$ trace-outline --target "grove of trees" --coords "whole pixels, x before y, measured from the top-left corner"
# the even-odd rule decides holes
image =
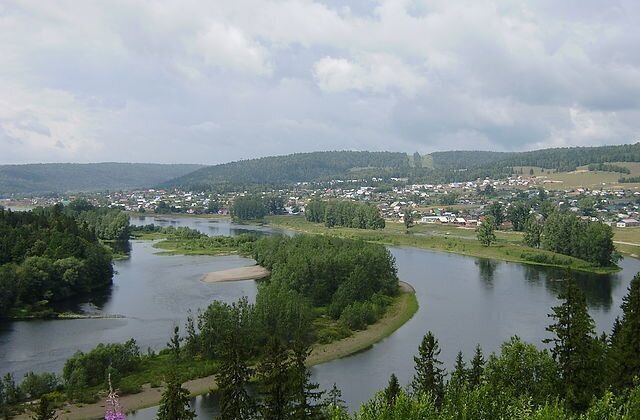
[[[386,223],[375,206],[353,202],[345,201],[324,201],[317,199],[312,199],[305,208],[305,216],[306,220],[314,223],[323,223],[328,227],[338,226],[362,229],[383,229]]]
[[[12,316],[16,310],[23,309],[27,312],[18,315],[30,315],[36,306],[40,310],[46,310],[50,302],[59,301],[109,286],[112,282],[113,272],[111,252],[99,242],[95,230],[86,223],[81,223],[66,213],[61,205],[48,208],[39,208],[29,212],[16,212],[0,209],[0,318]]]

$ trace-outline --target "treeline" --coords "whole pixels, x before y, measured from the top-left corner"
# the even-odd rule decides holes
[[[591,171],[617,172],[625,174],[630,174],[630,169],[624,166],[617,165],[613,164],[603,163],[599,163],[597,164],[592,164],[588,165],[588,170]]]
[[[259,220],[263,218],[268,214],[282,214],[284,211],[284,198],[274,195],[269,195],[262,197],[255,195],[248,195],[246,196],[240,196],[235,199],[230,211],[231,214],[234,219],[243,221],[250,220]]]
[[[408,388],[403,389],[393,374],[388,387],[362,406],[357,414],[351,416],[343,410],[333,410],[331,420],[389,420],[394,419],[415,420],[489,419],[540,420],[631,420],[640,418],[640,360],[637,356],[640,350],[640,276],[636,275],[622,303],[623,317],[617,320],[610,335],[596,336],[593,321],[588,313],[584,295],[572,280],[567,280],[560,295],[561,304],[553,308],[550,316],[554,322],[546,329],[551,333],[550,350],[540,350],[515,336],[501,346],[500,354],[492,354],[486,359],[479,345],[468,365],[462,353],[458,353],[455,365],[446,381],[447,374],[439,357],[441,350],[437,339],[430,331],[425,335],[415,357],[415,374]]]
[[[235,236],[209,236],[194,229],[186,227],[177,227],[171,226],[165,227],[157,226],[152,224],[132,227],[132,233],[134,238],[147,234],[157,233],[165,237],[171,244],[165,247],[163,241],[155,245],[160,248],[172,250],[177,250],[182,253],[209,254],[213,255],[223,253],[237,252],[244,255],[249,255],[252,250],[252,244],[258,239],[256,235],[250,234],[243,234]]]
[[[510,221],[514,231],[524,232],[524,243],[531,247],[537,248],[541,247],[550,251],[584,260],[596,266],[605,267],[612,266],[620,259],[613,242],[613,231],[610,225],[595,221],[585,220],[570,211],[556,208],[547,198],[544,190],[539,190],[537,195],[529,199],[523,199],[512,202],[507,208],[501,202],[495,202],[489,206],[486,213],[491,217],[496,227],[500,227],[505,221]],[[595,203],[589,196],[578,200],[578,205],[583,214],[588,215],[592,214]],[[544,254],[538,254],[530,257],[540,263],[554,263]]]
[[[44,164],[0,165],[0,197],[4,194],[39,194],[90,191],[123,190],[153,186],[199,169],[203,165],[185,164],[154,164],[132,163],[95,163],[83,164],[61,163]]]
[[[93,231],[97,238],[108,241],[115,240],[128,240],[130,235],[130,227],[129,216],[125,213],[118,209],[113,209],[106,207],[96,207],[84,199],[79,199],[72,202],[64,207],[64,213],[73,217],[81,225],[83,225]]]
[[[604,267],[613,265],[617,262],[618,258],[613,241],[613,230],[610,226],[600,222],[585,221],[570,212],[553,211],[545,221],[542,233],[542,244],[544,248],[554,252],[582,259],[598,266]],[[534,228],[532,223],[528,229]]]
[[[28,212],[13,212],[0,209],[0,318],[12,316],[26,316],[33,315],[38,311],[46,312],[50,310],[49,303],[62,300],[111,285],[113,273],[111,252],[101,245],[93,230],[85,224],[80,224],[72,217],[64,213],[64,208],[60,205],[48,208],[41,208]]]
[[[265,186],[284,185],[299,182],[322,181],[333,179],[372,176],[380,176],[385,173],[391,176],[397,176],[402,173],[406,173],[409,166],[408,156],[403,153],[380,152],[330,151],[326,152],[298,153],[284,156],[277,156],[233,162],[209,167],[201,169],[165,184],[170,187],[183,187],[191,189],[220,189],[226,185],[241,186],[261,185]],[[351,170],[357,170],[358,176],[353,174]]]
[[[383,229],[385,226],[385,222],[376,206],[353,202],[343,201],[322,201],[318,199],[312,199],[305,208],[305,217],[307,221],[318,223],[323,223],[328,227],[338,226],[363,229]]]
[[[619,183],[640,183],[640,176],[637,176],[633,177],[623,177],[618,180]]]

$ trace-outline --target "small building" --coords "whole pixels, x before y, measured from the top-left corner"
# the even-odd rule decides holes
[[[621,228],[631,227],[638,226],[640,225],[640,223],[638,220],[631,218],[626,218],[628,219],[623,219],[619,221],[616,223],[616,227]]]

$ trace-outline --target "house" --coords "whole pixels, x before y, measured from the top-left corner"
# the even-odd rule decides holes
[[[440,217],[438,216],[423,216],[421,219],[421,223],[435,223],[439,222]]]
[[[638,226],[640,225],[640,223],[638,220],[631,218],[626,218],[628,219],[623,219],[619,221],[616,223],[616,227],[623,228],[629,227]]]

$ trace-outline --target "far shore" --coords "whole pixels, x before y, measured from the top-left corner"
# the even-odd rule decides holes
[[[243,267],[230,269],[207,273],[201,280],[206,283],[210,283],[249,280],[258,280],[269,276],[270,274],[269,270],[259,265],[255,265],[253,266]]]
[[[400,292],[383,318],[365,330],[355,332],[350,336],[332,343],[315,345],[307,360],[307,365],[310,367],[358,353],[369,348],[390,335],[411,319],[418,309],[418,304],[413,287],[407,283],[400,281]],[[151,388],[147,383],[140,393],[120,396],[120,404],[127,412],[131,412],[159,404],[164,387]],[[57,412],[58,420],[104,419],[105,405],[105,400],[92,404],[69,404]],[[202,395],[218,389],[214,374],[206,377],[191,380],[184,383],[183,387],[188,390],[191,396]],[[15,417],[17,419],[30,419],[30,413],[25,413]]]

